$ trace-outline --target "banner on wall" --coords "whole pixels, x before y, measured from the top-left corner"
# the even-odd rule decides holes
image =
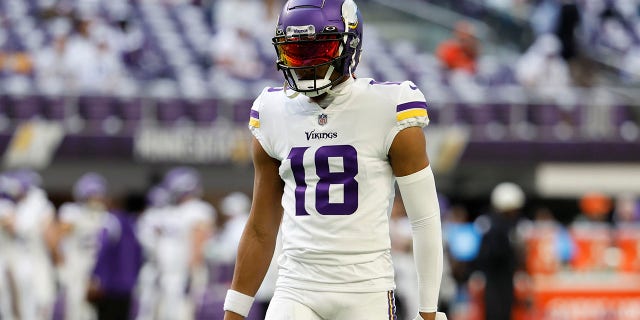
[[[3,159],[5,167],[10,168],[18,167],[22,168],[29,167],[27,168],[41,169],[47,167],[50,163],[54,154],[65,135],[63,126],[59,123],[39,120],[35,120],[22,123],[18,125],[12,137]]]
[[[236,163],[241,164],[250,162],[250,149],[251,134],[244,126],[240,127],[229,124],[216,124],[215,126],[199,127],[192,126],[164,127],[143,127],[134,135],[134,155],[138,160],[153,162],[175,162],[201,164],[210,163]]]

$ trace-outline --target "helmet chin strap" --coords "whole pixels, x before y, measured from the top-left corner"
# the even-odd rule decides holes
[[[286,96],[291,99],[296,98],[300,93],[296,91],[293,91],[290,95],[287,91],[287,88],[290,88],[286,80],[283,85],[283,89]]]
[[[308,97],[316,97],[323,94],[327,92],[332,88],[329,86],[331,83],[330,77],[335,69],[333,65],[330,65],[326,73],[324,78],[320,79],[308,80],[300,80],[295,72],[291,72],[291,76],[293,77],[293,80],[298,88],[303,90],[314,89],[320,87],[327,87],[322,89],[311,91],[298,91]]]

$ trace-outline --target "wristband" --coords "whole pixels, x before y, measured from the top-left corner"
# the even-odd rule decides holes
[[[238,314],[246,318],[254,300],[254,297],[249,296],[234,290],[229,289],[226,295],[223,307],[224,311],[230,311]]]

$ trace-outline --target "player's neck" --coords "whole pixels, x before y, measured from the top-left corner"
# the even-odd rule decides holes
[[[335,94],[340,92],[346,88],[354,79],[350,76],[345,74],[339,82],[332,87],[330,91],[314,97],[309,97],[312,102],[316,103],[324,109],[334,100]]]

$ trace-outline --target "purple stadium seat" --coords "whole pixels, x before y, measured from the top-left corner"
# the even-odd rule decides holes
[[[115,102],[116,108],[116,114],[124,120],[131,121],[138,121],[142,119],[143,115],[142,109],[143,103],[142,98],[136,97],[129,98],[117,98]]]
[[[216,120],[218,113],[217,99],[203,99],[191,101],[190,106],[190,112],[193,118],[197,123],[201,124],[205,124],[210,123]]]
[[[141,98],[137,97],[133,97],[129,98],[117,98],[115,102],[116,115],[123,121],[122,133],[130,135],[139,127],[140,123],[144,116],[143,111],[143,105],[147,102]]]
[[[188,109],[188,104],[183,99],[175,98],[169,98],[167,99],[161,99],[156,101],[156,116],[158,121],[162,124],[174,124],[181,120],[189,120]]]
[[[465,115],[465,119],[471,127],[471,133],[474,139],[487,139],[487,131],[488,125],[492,122],[493,118],[493,111],[489,105],[481,104],[470,104],[462,106],[462,110],[464,110]]]
[[[612,108],[612,113],[611,118],[615,133],[615,137],[618,138],[629,139],[623,132],[627,122],[635,123],[636,126],[640,126],[640,119],[634,118],[633,111],[630,106],[626,105],[613,105]]]
[[[527,110],[527,116],[528,122],[532,124],[536,129],[539,138],[544,140],[553,139],[554,135],[551,128],[560,122],[560,113],[559,113],[556,105],[548,104],[529,104]]]
[[[429,120],[431,124],[440,124],[440,115],[441,113],[440,106],[434,106],[433,104],[429,103],[427,108]]]
[[[110,117],[114,116],[114,98],[106,96],[80,96],[77,101],[78,113],[86,122],[85,129],[88,133],[95,134],[101,134],[105,133],[105,120]]]
[[[528,110],[528,116],[531,123],[538,126],[543,127],[548,127],[552,126],[556,124],[560,121],[561,116],[557,106],[552,104],[530,104]]]
[[[53,120],[63,120],[70,115],[67,114],[67,110],[66,106],[68,101],[67,97],[59,96],[42,96],[43,113],[46,119]]]
[[[82,118],[89,120],[103,120],[109,116],[114,114],[113,106],[114,102],[114,98],[105,96],[80,96],[78,99],[78,110]]]
[[[627,121],[634,121],[633,116],[629,106],[627,105],[616,105],[612,107],[612,112],[613,112],[612,116],[613,126],[618,127]]]
[[[39,96],[35,95],[27,95],[23,96],[11,96],[9,97],[11,109],[10,113],[11,117],[17,120],[26,120],[43,116],[42,115],[42,102]]]
[[[512,106],[511,104],[499,103],[495,103],[497,104],[493,104],[489,107],[493,110],[493,120],[499,123],[507,126],[511,124],[511,120]]]
[[[0,114],[2,114],[6,116],[8,116],[9,104],[9,99],[7,95],[1,94],[0,95]]]
[[[233,121],[237,123],[248,123],[249,119],[249,114],[251,107],[253,103],[253,100],[239,100],[233,104]]]

